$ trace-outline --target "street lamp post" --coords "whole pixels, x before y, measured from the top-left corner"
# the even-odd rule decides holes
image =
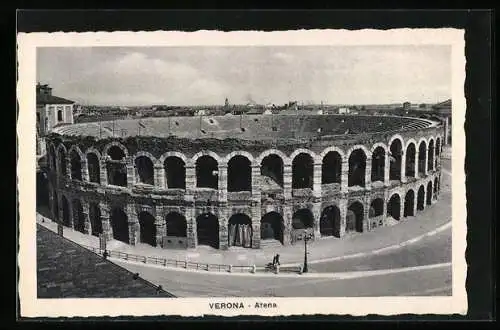
[[[307,273],[308,271],[307,254],[307,242],[312,238],[312,234],[308,234],[307,230],[304,230],[304,238],[303,236],[304,242],[304,248],[305,246],[304,254],[304,258],[303,273]]]

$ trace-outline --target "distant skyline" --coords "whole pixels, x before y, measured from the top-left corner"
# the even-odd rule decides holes
[[[289,101],[320,104],[383,104],[410,102],[415,103],[437,103],[451,98],[451,48],[446,46],[288,46],[222,47],[201,46],[197,47],[129,47],[37,48],[37,81],[52,86],[54,95],[74,100],[83,104],[132,106],[160,104],[173,105],[223,105],[226,97],[231,104],[243,104],[249,102],[283,104]]]

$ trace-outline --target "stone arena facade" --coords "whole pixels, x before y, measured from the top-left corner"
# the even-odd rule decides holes
[[[168,118],[65,125],[58,127],[46,138],[49,205],[53,217],[56,221],[83,233],[121,241],[133,245],[141,243],[163,248],[195,248],[201,244],[224,250],[232,246],[257,249],[269,246],[294,244],[307,233],[315,239],[329,237],[337,239],[403,221],[418,221],[418,213],[437,200],[440,189],[440,165],[444,128],[438,123],[422,119],[398,117],[320,115],[294,116],[264,116],[188,118]]]

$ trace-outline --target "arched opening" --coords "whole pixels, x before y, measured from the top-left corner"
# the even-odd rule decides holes
[[[371,202],[369,212],[369,218],[373,218],[375,217],[382,216],[383,214],[384,205],[384,201],[382,198],[379,198],[375,199]]]
[[[116,146],[112,146],[108,151],[108,155],[110,158],[107,162],[108,184],[118,186],[127,186],[127,175],[125,154],[122,149]]]
[[[129,244],[129,235],[128,218],[126,213],[120,208],[117,207],[112,209],[110,217],[114,239]]]
[[[434,142],[432,139],[429,143],[428,152],[428,170],[430,171],[434,170],[434,151],[435,153],[434,146]]]
[[[166,158],[164,162],[164,167],[166,175],[167,182],[167,188],[172,189],[185,189],[186,187],[185,180],[186,182],[186,175],[185,164],[183,160],[178,157],[172,156]]]
[[[153,163],[149,157],[144,156],[140,156],[135,159],[135,164],[137,176],[137,181],[140,183],[148,185],[154,185],[154,167]]]
[[[396,220],[400,220],[400,216],[401,202],[400,196],[397,194],[393,194],[390,199],[387,206],[387,212],[389,216]]]
[[[61,148],[58,153],[59,163],[59,170],[61,175],[63,176],[67,176],[67,169],[66,156],[66,152]]]
[[[338,207],[333,205],[334,206],[329,206],[324,209],[321,215],[320,222],[320,234],[323,236],[331,236],[340,237],[340,211]]]
[[[154,247],[156,246],[156,230],[155,219],[148,211],[143,211],[138,214],[138,219],[140,226],[140,242],[148,244]]]
[[[82,206],[80,200],[76,199],[74,200],[73,201],[73,225],[75,230],[84,233],[85,229],[84,215]]]
[[[351,204],[348,208],[346,219],[346,233],[353,232],[363,232],[364,209],[363,205],[358,201]]]
[[[400,140],[399,139],[395,139],[390,146],[390,167],[389,176],[390,180],[401,180],[401,174],[402,156],[403,152],[402,151],[402,144]]]
[[[86,157],[87,158],[87,162],[89,177],[89,181],[92,182],[100,184],[100,167],[99,160],[96,154],[92,153],[88,153]]]
[[[263,158],[261,165],[261,175],[264,187],[269,189],[278,188],[283,188],[283,175],[284,167],[283,160],[278,155],[272,154]]]
[[[278,240],[283,244],[283,229],[284,225],[282,216],[276,212],[269,212],[264,215],[261,220],[261,240]]]
[[[313,188],[313,159],[309,154],[305,153],[300,153],[293,159],[292,166],[292,188],[296,189]]]
[[[384,182],[385,155],[386,157],[384,148],[379,146],[373,151],[372,158],[371,180],[373,182],[380,181]]]
[[[197,226],[197,233],[198,245],[207,245],[217,249],[219,248],[219,227],[218,218],[214,215],[210,213],[205,213],[198,216],[196,220]]]
[[[419,158],[418,171],[420,176],[423,176],[425,173],[426,153],[427,152],[426,143],[423,141],[422,141],[419,146]]]
[[[362,149],[356,149],[350,154],[349,161],[349,167],[348,186],[360,186],[365,187],[365,179],[366,159],[366,155]]]
[[[405,172],[407,177],[415,177],[415,166],[416,150],[415,145],[414,143],[410,143],[407,148],[406,151],[406,167]]]
[[[412,190],[410,190],[406,193],[405,198],[404,213],[404,217],[412,216],[416,215],[414,213],[414,198],[415,200],[414,191]]]
[[[341,157],[339,153],[334,151],[332,151],[327,153],[323,159],[322,164],[322,184],[341,183],[341,167],[342,161]]]
[[[427,192],[426,201],[427,205],[431,205],[432,201],[432,183],[430,180],[427,185]]]
[[[69,205],[68,201],[64,195],[63,195],[61,199],[62,199],[63,219],[63,225],[69,227],[71,226]]]
[[[99,236],[102,232],[102,225],[101,214],[99,206],[97,203],[89,203],[89,217],[91,224],[92,229],[92,233],[90,233],[94,236]]]
[[[216,160],[212,157],[207,155],[204,155],[197,159],[196,164],[196,168],[197,188],[207,188],[218,189],[218,164]]]
[[[37,209],[42,209],[45,213],[50,206],[49,203],[49,182],[47,176],[45,172],[36,172],[36,203]]]
[[[424,210],[425,204],[425,189],[423,185],[421,185],[418,191],[417,198],[417,210],[422,211],[420,210]]]
[[[228,187],[227,185],[228,192],[251,191],[252,174],[251,165],[250,161],[245,157],[240,155],[236,155],[229,160],[228,165]]]
[[[165,216],[166,226],[166,235],[176,237],[187,237],[187,223],[185,217],[181,214],[177,212],[170,212]]]
[[[73,150],[72,150],[70,154],[71,175],[72,180],[77,180],[82,181],[82,171],[81,158],[77,151]]]
[[[292,221],[292,228],[297,230],[298,229],[303,229],[312,228],[314,223],[314,218],[312,212],[308,209],[300,209],[293,214]]]
[[[251,248],[252,244],[252,230],[251,219],[247,215],[239,213],[234,215],[230,217],[228,224],[228,246],[239,246],[247,248]]]

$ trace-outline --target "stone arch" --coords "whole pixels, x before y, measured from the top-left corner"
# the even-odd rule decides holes
[[[432,180],[431,180],[427,183],[426,196],[426,203],[427,205],[431,205],[432,203],[433,192],[432,187]]]
[[[391,138],[391,141],[389,145],[389,180],[401,180],[402,166],[402,159],[404,152],[404,144],[402,140],[398,137],[394,138]]]
[[[255,161],[253,155],[250,153],[245,151],[239,150],[229,153],[224,159],[225,163],[229,163],[230,160],[236,156],[241,156],[247,158],[251,165],[254,165]]]
[[[239,246],[247,248],[252,248],[252,225],[251,218],[247,215],[243,213],[237,213],[232,215],[229,219],[228,224],[228,246]]]
[[[105,145],[105,146],[102,153],[103,156],[108,156],[109,154],[109,152],[112,147],[116,147],[122,150],[123,154],[124,154],[124,158],[128,158],[129,156],[129,154],[127,148],[122,144],[116,141],[113,141],[109,143]]]
[[[425,206],[425,190],[424,185],[421,185],[418,190],[417,197],[417,210],[421,211],[424,210]]]
[[[325,207],[322,212],[320,220],[320,234],[323,236],[329,236],[340,237],[340,231],[341,221],[340,210],[337,205],[330,205],[332,206]]]
[[[81,232],[81,233],[85,233],[85,220],[83,211],[83,207],[81,202],[80,199],[76,198],[77,199],[73,199],[72,203],[73,211],[73,226],[75,230]]]
[[[261,219],[261,240],[279,240],[283,245],[283,234],[284,222],[283,218],[279,212],[272,211],[263,215]]]
[[[389,150],[391,145],[395,140],[399,140],[401,144],[402,148],[404,148],[405,144],[404,138],[400,134],[396,134],[392,136],[391,136],[389,140],[387,145]]]
[[[91,235],[96,236],[98,236],[103,232],[101,215],[101,211],[98,203],[90,202],[89,203],[89,219],[91,224],[91,228],[92,230]]]
[[[372,164],[371,169],[371,181],[374,182],[379,181],[384,182],[385,176],[385,165],[387,150],[383,144],[379,143],[372,148],[371,153],[372,155],[371,160]]]
[[[309,228],[313,228],[314,224],[314,218],[313,214],[311,210],[307,208],[302,208],[294,212],[294,213],[292,217],[292,229],[297,230]]]
[[[185,216],[178,212],[172,211],[165,215],[166,229],[166,235],[176,237],[187,237],[187,222]]]
[[[339,153],[337,148],[333,148],[335,149],[329,151],[324,154],[322,152],[322,184],[341,183],[342,166],[343,158],[343,154]],[[327,149],[332,149],[331,147]]]
[[[414,189],[409,189],[406,193],[405,197],[404,212],[404,217],[412,216],[416,215],[414,213],[414,208],[415,194],[413,190]]]
[[[292,188],[294,189],[313,188],[314,159],[311,152],[302,152],[296,154],[292,159]]]
[[[57,148],[57,153],[58,165],[59,173],[64,176],[68,176],[67,169],[67,151],[65,146],[61,143]]]
[[[164,167],[166,178],[166,187],[174,189],[186,189],[186,160],[176,155],[171,155],[164,158],[160,158],[161,163]]]
[[[348,163],[349,168],[348,177],[348,186],[360,186],[364,187],[366,183],[365,178],[366,164],[371,155],[367,148],[362,145],[357,145],[349,149],[348,156],[349,154]]]
[[[423,138],[419,140],[418,145],[418,151],[419,155],[418,160],[418,171],[420,176],[424,176],[425,172],[427,157],[427,140]]]
[[[154,185],[154,168],[156,163],[156,159],[150,153],[141,151],[135,154],[134,159],[134,165],[136,173],[136,181],[143,184]]]
[[[267,182],[269,187],[276,186],[283,187],[284,177],[284,161],[282,157],[278,154],[274,153],[269,153],[263,157],[260,162],[260,171],[261,177],[265,180],[262,180],[263,184]]]
[[[339,154],[341,158],[342,162],[345,159],[346,155],[342,149],[335,146],[331,146],[326,148],[320,153],[319,158],[324,159],[324,158],[327,154],[331,152],[335,152]]]
[[[189,162],[189,160],[183,153],[174,151],[170,151],[161,155],[161,156],[158,161],[158,164],[164,164],[165,160],[170,157],[175,157],[179,158],[186,164],[190,163]]]
[[[369,218],[378,217],[378,216],[382,216],[384,212],[384,202],[383,198],[379,198],[381,197],[377,198],[376,198],[371,202],[369,212],[368,214]]]
[[[216,153],[212,151],[207,150],[203,150],[197,153],[191,158],[192,164],[196,164],[197,160],[202,157],[204,156],[208,156],[212,157],[218,164],[226,163],[224,161],[224,158],[222,158]]]
[[[428,142],[428,151],[427,160],[428,164],[427,166],[429,171],[433,171],[434,169],[434,161],[435,157],[434,156],[435,150],[434,143],[434,139],[431,137]]]
[[[396,220],[400,220],[401,216],[400,212],[401,208],[401,197],[399,193],[394,193],[390,198],[387,204],[387,214]]]
[[[256,162],[256,163],[261,164],[265,157],[272,155],[277,155],[282,161],[284,165],[291,165],[291,160],[286,155],[286,154],[277,149],[269,149],[264,151],[257,157]]]
[[[358,201],[354,201],[349,205],[346,218],[346,233],[353,232],[363,232],[364,211],[364,207],[362,202]]]
[[[203,213],[198,215],[196,219],[197,229],[197,235],[198,245],[207,245],[217,249],[219,248],[219,222],[217,216],[211,213]]]
[[[143,243],[148,244],[155,247],[156,245],[156,232],[155,217],[149,212],[144,210],[138,213],[138,220],[140,228],[140,242]]]
[[[100,155],[97,150],[91,150],[86,152],[86,156],[89,180],[91,182],[97,183],[100,184],[100,174],[101,168],[100,159]]]
[[[70,168],[71,174],[71,179],[76,180],[83,181],[82,176],[82,163],[84,158],[83,154],[80,149],[76,146],[72,146],[69,151]]]
[[[216,158],[215,158],[210,154],[204,154],[195,158],[196,184],[197,188],[205,188],[218,189],[218,168],[219,164]]]
[[[113,239],[129,244],[129,236],[128,217],[126,213],[122,207],[112,207],[110,211],[110,220],[112,228],[113,235]]]
[[[415,174],[416,153],[416,145],[413,140],[409,140],[406,146],[405,159],[406,164],[405,173],[407,177],[415,177],[416,173]]]
[[[313,159],[313,163],[316,158],[317,158],[316,154],[312,151],[308,149],[304,148],[297,148],[299,149],[295,149],[291,154],[289,158],[293,163],[293,159],[297,157],[300,154],[307,154]]]
[[[237,153],[227,160],[227,170],[228,174],[227,181],[227,188],[228,192],[251,191],[252,189],[252,160],[246,157],[244,153]]]

